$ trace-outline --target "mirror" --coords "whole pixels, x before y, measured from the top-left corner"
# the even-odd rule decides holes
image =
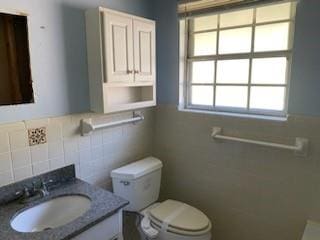
[[[0,105],[11,105],[27,103],[34,103],[34,98],[32,84],[29,49],[28,28],[27,16],[25,16],[0,13]]]

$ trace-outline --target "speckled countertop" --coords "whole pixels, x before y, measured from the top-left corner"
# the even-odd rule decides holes
[[[22,204],[16,201],[8,204],[4,204],[0,205],[0,240],[63,240],[70,239],[81,233],[112,215],[129,203],[128,202],[112,193],[91,185],[78,179],[74,178],[62,184],[58,187],[52,190],[48,196],[36,201],[26,204]],[[91,207],[84,215],[65,225],[52,229],[40,232],[28,233],[21,233],[16,231],[10,226],[10,222],[13,216],[22,211],[38,204],[60,196],[66,196],[68,195],[84,195],[91,199]]]

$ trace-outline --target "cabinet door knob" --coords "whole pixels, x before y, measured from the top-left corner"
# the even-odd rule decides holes
[[[127,74],[132,74],[133,72],[133,70],[127,70]]]
[[[140,73],[139,70],[135,70],[134,72],[135,74],[139,74]]]

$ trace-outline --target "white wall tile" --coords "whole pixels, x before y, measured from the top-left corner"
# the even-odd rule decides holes
[[[42,161],[44,162],[39,162],[32,165],[33,173],[33,175],[38,175],[49,171],[50,169],[49,161]]]
[[[119,127],[112,128],[113,136],[113,140],[111,141],[115,142],[120,141],[123,136],[123,127],[121,126],[117,126]],[[130,124],[128,124],[132,126],[134,125]]]
[[[89,118],[91,117],[91,113],[81,113],[79,114],[75,114],[71,115],[71,122],[74,124],[79,125],[81,120],[84,119]]]
[[[80,153],[78,152],[65,152],[64,159],[65,157],[65,162],[67,165],[74,164],[79,165],[80,163]]]
[[[76,164],[75,167],[76,176],[77,178],[81,178],[80,165],[78,164]]]
[[[85,178],[91,176],[95,174],[94,167],[93,163],[91,162],[80,162],[80,172],[81,178]]]
[[[78,147],[79,151],[86,150],[84,149],[89,149],[91,146],[91,140],[90,136],[81,136],[83,137],[79,137],[78,140]]]
[[[4,154],[0,154],[0,172],[7,172],[11,171],[12,167],[11,154],[9,153],[2,153]]]
[[[9,142],[9,137],[7,132],[0,132],[0,153],[5,153],[10,151]]]
[[[79,152],[78,147],[77,138],[73,137],[74,138],[65,138],[64,141],[64,149],[65,153]]]
[[[90,138],[91,136],[91,146],[93,147],[97,146],[101,146],[103,143],[103,131],[101,130],[96,130],[98,131],[94,131],[91,135]]]
[[[99,172],[105,170],[105,168],[104,164],[103,159],[96,159],[98,160],[93,160],[92,162],[94,170],[96,173],[97,175],[98,173]]]
[[[25,125],[27,129],[33,128],[46,127],[47,127],[49,123],[49,119],[47,118],[43,119],[38,119],[25,121]]]
[[[10,145],[11,151],[13,151],[19,149],[24,148],[28,146],[28,142],[27,131],[25,130],[19,130],[21,131],[17,131],[9,132]]]
[[[23,149],[19,149],[21,150],[14,151],[11,153],[13,168],[16,169],[31,165],[31,155],[30,150],[29,148],[25,148]]]
[[[53,124],[53,125],[57,124],[61,126],[62,127],[63,125],[70,124],[71,122],[71,115],[64,115],[66,116],[54,117],[49,119],[49,125]]]
[[[110,143],[106,144],[105,144],[101,147],[103,147],[103,156],[105,157],[112,153],[118,152],[118,147],[120,146],[115,146],[114,144]],[[127,151],[127,149],[125,148],[122,149],[125,151]]]
[[[0,173],[0,187],[3,186],[4,186],[13,182],[14,181],[13,177],[12,172],[3,172],[5,173]]]
[[[49,143],[52,142],[62,141],[62,126],[60,124],[56,123],[50,123],[47,127],[47,140]]]
[[[80,126],[79,124],[71,123],[73,122],[65,124],[62,127],[62,131],[63,137],[67,138],[72,137],[78,135],[79,135],[80,131]]]
[[[23,122],[14,122],[16,123],[12,123],[2,124],[0,126],[0,132],[7,132],[5,133],[16,131],[24,130],[26,129],[25,127],[25,123]]]
[[[62,156],[55,158],[49,160],[50,168],[50,170],[54,170],[62,167],[66,165],[65,164],[64,157]]]
[[[58,157],[64,154],[63,143],[62,141],[58,141],[56,142],[49,142],[48,145],[48,153],[49,159]]]
[[[91,148],[92,159],[95,160],[104,158],[103,157],[103,146],[99,146]]]
[[[107,144],[111,142],[112,142],[113,138],[113,132],[112,128],[107,128],[102,130],[103,144]]]
[[[32,162],[33,164],[39,162],[45,161],[48,160],[48,144],[41,144],[39,145],[33,146],[29,149],[31,149],[31,156]]]
[[[32,177],[32,167],[30,166],[25,166],[27,167],[18,168],[20,169],[15,169],[13,170],[14,178],[15,181],[19,181],[27,178]]]
[[[92,161],[91,149],[86,149],[82,151],[80,151],[80,164],[86,164]]]

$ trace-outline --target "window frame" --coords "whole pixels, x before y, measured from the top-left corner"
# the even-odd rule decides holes
[[[180,64],[179,99],[179,109],[184,110],[206,111],[214,113],[238,114],[243,116],[254,115],[270,117],[286,117],[288,112],[288,105],[290,85],[292,61],[294,37],[295,20],[296,10],[296,1],[282,1],[271,4],[260,4],[254,6],[223,11],[213,12],[202,16],[217,15],[217,27],[214,29],[199,31],[191,31],[191,22],[194,16],[181,19],[179,23],[180,29],[179,41],[180,43]],[[285,84],[254,84],[251,82],[252,78],[252,65],[253,59],[260,58],[271,58],[274,57],[285,57],[287,61]],[[262,51],[254,52],[256,27],[276,24],[278,23],[289,23],[288,36],[288,49],[277,51]],[[284,109],[280,111],[276,110],[258,109],[250,109],[251,86],[285,87]],[[220,32],[224,30],[239,29],[250,26],[251,30],[251,48],[249,53],[219,54],[219,48]],[[243,84],[225,83],[217,83],[217,65],[219,60],[239,60],[241,59],[249,59],[249,64],[248,83]],[[229,107],[215,106],[216,96],[216,90],[217,86],[247,86],[247,101],[246,108]],[[193,34],[198,33],[205,33],[207,32],[216,32],[217,37],[216,44],[216,52],[214,55],[194,56],[189,55],[193,49]],[[291,2],[290,19],[262,22],[257,24],[256,16],[257,8],[275,5]],[[200,83],[192,84],[191,74],[192,76],[192,62],[199,61],[214,61],[215,68],[214,75],[214,80],[212,84]],[[253,20],[251,24],[246,24],[229,27],[220,27],[220,18],[221,14],[237,11],[245,10],[248,9],[253,9]],[[191,86],[207,86],[213,86],[213,96],[212,105],[196,105],[191,103]]]

